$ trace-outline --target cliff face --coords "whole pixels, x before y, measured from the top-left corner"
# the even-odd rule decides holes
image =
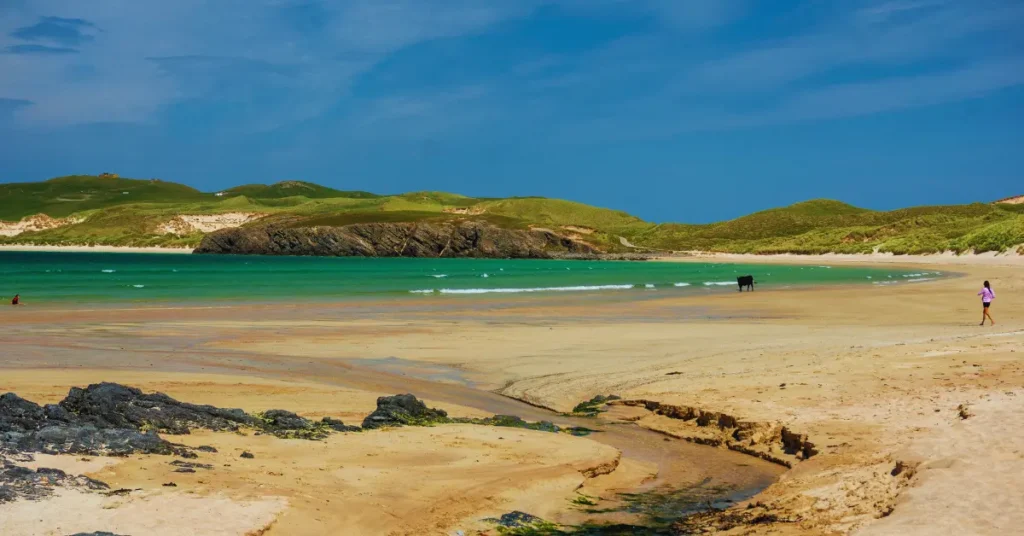
[[[459,224],[437,223],[371,223],[332,227],[291,228],[272,225],[268,226],[226,229],[207,234],[194,252],[198,254],[249,254],[327,256],[403,257],[548,258],[554,253],[595,253],[594,247],[542,230],[510,230],[479,222],[464,222]]]

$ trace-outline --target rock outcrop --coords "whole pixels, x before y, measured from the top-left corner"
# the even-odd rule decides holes
[[[428,426],[434,424],[450,422],[447,413],[443,410],[428,407],[413,395],[409,394],[378,397],[376,410],[366,417],[362,423],[363,429],[373,429],[390,426]]]
[[[126,455],[134,453],[171,454],[194,458],[196,454],[186,447],[170,443],[158,436],[158,432],[184,435],[197,428],[219,431],[237,431],[242,427],[286,438],[321,439],[334,432],[358,431],[358,427],[347,426],[342,421],[328,417],[320,421],[311,421],[286,410],[272,410],[251,416],[240,409],[227,409],[181,402],[161,393],[144,393],[138,389],[112,383],[101,383],[82,388],[72,388],[67,397],[58,404],[40,406],[10,393],[0,395],[0,452],[37,452],[55,454]]]
[[[664,404],[657,401],[639,399],[635,400],[614,400],[612,404],[644,408],[652,414],[687,423],[682,429],[662,429],[653,422],[642,422],[645,426],[674,437],[703,445],[725,448],[753,456],[787,467],[792,467],[794,463],[805,460],[817,454],[818,450],[805,434],[797,433],[778,423],[745,421],[724,413],[688,406]]]
[[[194,252],[198,254],[241,254],[380,257],[465,257],[488,258],[550,258],[554,255],[567,253],[588,254],[597,252],[590,244],[564,237],[547,230],[526,230],[506,229],[482,222],[467,221],[460,223],[367,223],[333,227],[292,227],[271,224],[220,230],[206,235]]]

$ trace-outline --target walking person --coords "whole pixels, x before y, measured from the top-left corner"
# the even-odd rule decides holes
[[[983,326],[986,318],[989,320],[991,325],[994,325],[995,323],[990,313],[990,307],[992,302],[995,298],[995,294],[990,285],[989,281],[984,281],[983,288],[976,295],[981,296],[983,305],[983,315],[981,325]]]

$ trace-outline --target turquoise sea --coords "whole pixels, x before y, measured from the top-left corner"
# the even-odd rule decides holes
[[[736,292],[736,276],[753,274],[760,288],[832,284],[903,284],[940,277],[939,273],[884,268],[635,262],[471,259],[349,258],[187,255],[169,254],[22,252],[0,251],[0,296],[8,298],[19,292],[26,304],[147,302],[151,303],[302,300],[341,300],[362,298],[413,297],[424,299],[453,299],[469,295],[491,295],[579,293],[691,293]]]

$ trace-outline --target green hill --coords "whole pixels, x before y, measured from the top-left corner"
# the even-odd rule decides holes
[[[916,207],[885,212],[865,209],[832,200],[813,200],[751,214],[734,220],[702,225],[649,223],[626,213],[563,200],[534,197],[484,199],[443,192],[424,191],[393,195],[378,195],[361,191],[342,191],[302,181],[244,185],[218,192],[204,193],[187,186],[166,181],[126,179],[107,176],[69,176],[36,183],[0,184],[0,221],[13,222],[38,214],[71,220],[40,223],[33,229],[0,239],[2,243],[144,245],[197,245],[206,231],[219,225],[262,225],[272,223],[296,227],[333,226],[371,222],[403,222],[486,221],[505,228],[543,228],[588,242],[605,251],[679,251],[694,250],[745,253],[863,253],[879,251],[901,254],[952,251],[1003,251],[1024,245],[1024,204],[981,204]]]
[[[255,184],[244,185],[231,188],[222,192],[223,197],[245,196],[249,198],[262,199],[277,199],[291,197],[303,197],[311,199],[322,199],[343,197],[348,198],[374,198],[379,196],[368,192],[360,191],[342,191],[303,181],[283,181],[271,185]]]
[[[15,221],[27,216],[43,213],[56,218],[68,216],[77,212],[109,207],[117,205],[147,202],[172,203],[195,202],[214,197],[187,186],[155,179],[143,180],[87,176],[67,176],[41,182],[0,184],[0,220]]]
[[[780,208],[763,211],[729,221],[705,225],[663,224],[644,230],[632,237],[634,243],[662,249],[718,251],[740,253],[796,253],[800,254],[889,252],[897,254],[922,254],[946,251],[1003,251],[1024,244],[1024,210],[1017,209],[1018,205],[982,204],[916,207],[885,212],[863,209],[831,200],[815,200]]]

